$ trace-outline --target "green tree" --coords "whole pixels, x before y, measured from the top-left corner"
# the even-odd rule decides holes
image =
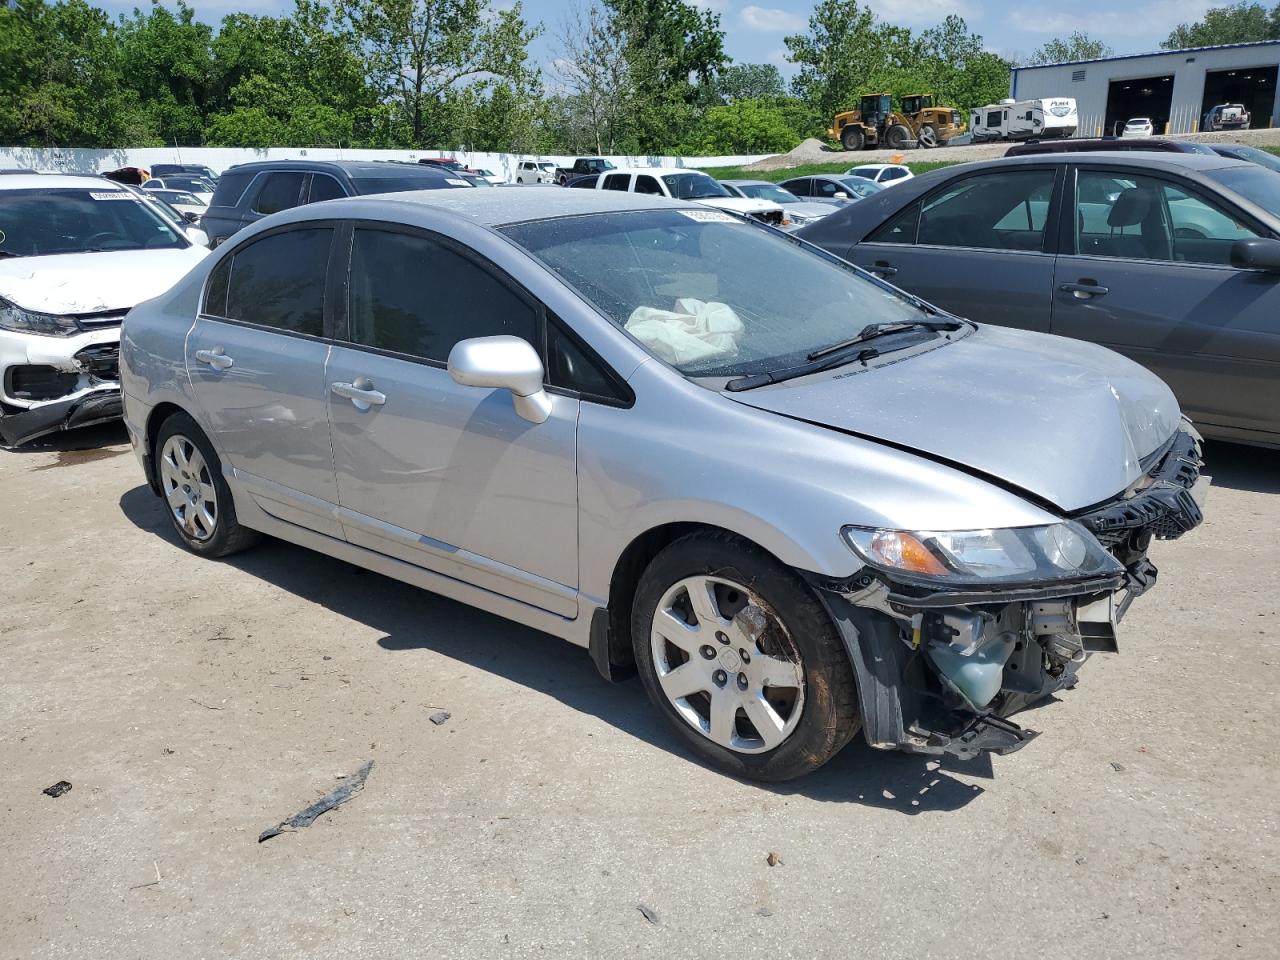
[[[1035,50],[1026,61],[1026,65],[1035,65],[1106,58],[1113,55],[1114,50],[1103,41],[1090,38],[1086,32],[1075,32],[1065,39],[1056,38],[1047,42]]]
[[[212,30],[208,25],[194,21],[194,11],[182,0],[177,0],[176,13],[152,0],[151,10],[145,14],[136,8],[130,17],[121,17],[116,33],[122,82],[138,105],[147,125],[166,144],[201,144],[211,98],[212,59],[210,49]]]
[[[632,96],[628,110],[629,130],[623,144],[633,152],[661,152],[680,142],[696,115],[696,106],[702,97],[701,88],[709,84],[726,62],[719,16],[711,11],[696,9],[681,0],[603,0],[623,40],[623,50],[628,66]]]
[[[701,119],[693,136],[683,147],[681,152],[712,155],[728,155],[784,152],[796,146],[801,138],[792,126],[787,113],[776,99],[742,98],[728,104],[709,108]]]
[[[145,131],[136,130],[134,110],[121,84],[114,28],[106,14],[81,0],[67,0],[50,5],[40,0],[26,0],[19,6],[0,7],[0,119],[0,141],[14,146],[119,146],[127,131],[132,131],[142,146],[149,141]]]
[[[598,5],[586,8],[570,6],[557,34],[557,55],[554,61],[555,74],[564,93],[549,104],[548,109],[555,122],[561,144],[571,152],[583,150],[598,153],[615,153],[620,138],[628,127],[627,108],[633,97],[630,66],[626,54],[626,40],[614,11]]]
[[[955,107],[963,111],[992,102],[1006,96],[1009,88],[1010,65],[999,56],[985,50],[983,38],[970,31],[965,19],[952,14],[936,27],[922,31],[916,42],[916,68],[928,91],[935,94],[935,102]],[[894,90],[900,94],[914,91]]]
[[[456,138],[447,121],[456,113],[454,101],[476,97],[475,87],[490,88],[497,79],[525,85],[538,74],[528,61],[528,46],[541,30],[527,26],[519,3],[508,9],[496,10],[485,0],[341,0],[341,20],[358,38],[366,74],[382,100],[396,100],[409,143],[418,147],[444,144]]]
[[[793,81],[793,90],[828,123],[835,114],[854,105],[862,94],[890,90],[919,75],[910,31],[880,22],[870,7],[861,5],[855,0],[821,0],[809,18],[809,33],[784,37],[790,60],[801,68]]]
[[[741,100],[765,100],[783,96],[787,90],[780,70],[774,64],[745,63],[729,65],[720,71],[708,88],[719,102],[730,103]]]
[[[1260,4],[1243,0],[1234,4],[1207,10],[1201,21],[1179,24],[1161,44],[1161,48],[1173,50],[1193,47],[1258,41],[1280,38],[1280,4],[1270,11]]]

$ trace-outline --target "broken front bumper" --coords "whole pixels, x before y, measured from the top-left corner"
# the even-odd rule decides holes
[[[846,643],[858,684],[864,733],[871,747],[970,757],[984,751],[1006,754],[1021,748],[1037,735],[1007,718],[1075,684],[1079,667],[1094,653],[1117,651],[1115,629],[1133,600],[1154,585],[1158,573],[1146,554],[1152,538],[1173,539],[1199,525],[1209,478],[1201,476],[1199,438],[1189,428],[1180,432],[1154,457],[1142,479],[1122,496],[1071,518],[1088,528],[1124,567],[1123,573],[1086,580],[1013,589],[938,589],[905,582],[869,568],[847,581],[812,581]]]
[[[7,446],[16,446],[52,432],[109,421],[120,417],[122,408],[118,373],[119,341],[118,318],[113,315],[102,321],[104,327],[64,338],[0,332],[0,441]]]
[[[11,414],[0,416],[0,440],[7,446],[16,446],[54,432],[111,421],[120,418],[122,414],[121,394],[118,389],[97,391],[70,399],[47,403]]]

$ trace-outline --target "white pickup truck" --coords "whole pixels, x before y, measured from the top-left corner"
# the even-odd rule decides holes
[[[783,226],[785,218],[782,206],[771,201],[735,197],[721,184],[704,172],[679,168],[646,167],[642,168],[623,168],[609,171],[599,176],[595,185],[596,190],[613,190],[663,196],[675,199],[695,202],[745,215],[775,226]]]

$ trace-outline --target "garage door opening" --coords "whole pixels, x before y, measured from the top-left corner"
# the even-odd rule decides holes
[[[1111,81],[1109,86],[1104,134],[1119,135],[1128,120],[1138,118],[1150,118],[1157,135],[1164,133],[1170,116],[1172,99],[1173,75]]]
[[[1200,115],[1201,130],[1208,129],[1205,125],[1206,114],[1217,104],[1242,104],[1251,116],[1251,126],[1256,129],[1270,126],[1275,106],[1277,75],[1277,66],[1206,72],[1205,89]]]

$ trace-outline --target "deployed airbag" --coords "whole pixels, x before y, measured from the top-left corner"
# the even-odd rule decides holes
[[[744,331],[743,323],[734,310],[724,303],[703,301],[691,298],[677,299],[673,312],[651,307],[639,307],[633,312],[624,327],[657,356],[672,364],[683,365],[722,356],[731,356],[737,352],[739,339]]]

